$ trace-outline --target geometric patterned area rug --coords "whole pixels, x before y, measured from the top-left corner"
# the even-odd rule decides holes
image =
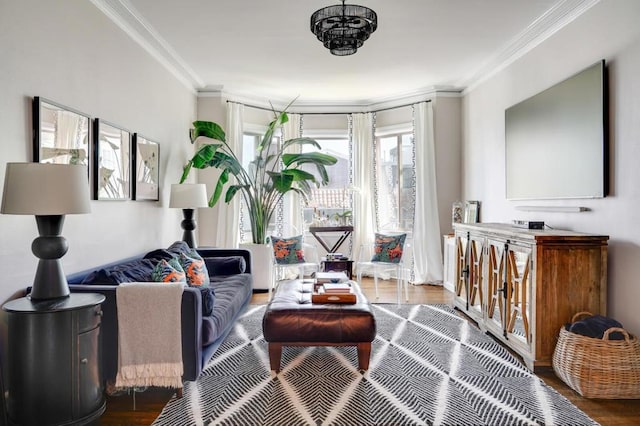
[[[282,370],[277,376],[270,371],[267,345],[262,336],[263,305],[251,305],[196,382],[186,382],[182,398],[170,400],[153,424],[159,426],[172,425],[497,425],[593,425],[597,424],[565,398],[530,372],[504,348],[445,305],[415,305],[373,304],[378,336],[372,344],[370,369],[363,374],[357,368],[356,347],[283,347]]]

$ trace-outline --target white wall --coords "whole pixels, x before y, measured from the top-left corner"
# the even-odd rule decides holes
[[[602,0],[572,23],[506,68],[466,94],[463,100],[463,189],[464,199],[476,199],[482,201],[482,222],[509,222],[513,219],[542,220],[553,227],[609,236],[608,314],[622,322],[632,333],[640,333],[640,318],[638,314],[640,263],[640,166],[640,56],[640,2],[636,0]],[[609,74],[611,195],[603,199],[520,202],[505,200],[504,159],[504,109],[574,74],[601,59],[606,59]],[[515,209],[517,205],[570,206],[587,206],[591,211],[580,213],[523,212]]]
[[[0,151],[0,188],[4,183],[5,163],[32,161],[31,102],[32,96],[41,96],[144,135],[160,144],[161,167],[160,171],[161,193],[159,202],[121,201],[117,202],[91,201],[92,214],[67,216],[63,232],[69,244],[69,251],[62,260],[66,274],[170,244],[181,236],[181,210],[168,209],[170,184],[178,182],[182,166],[191,150],[187,131],[195,116],[196,96],[133,41],[89,1],[0,0],[0,126],[2,137]],[[0,269],[4,273],[0,288],[0,302],[4,302],[14,294],[32,283],[37,261],[30,249],[32,240],[37,236],[35,220],[32,216],[0,215]]]

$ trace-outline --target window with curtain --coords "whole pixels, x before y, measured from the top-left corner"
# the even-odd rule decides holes
[[[376,151],[377,173],[376,177],[377,195],[377,210],[378,230],[382,232],[387,231],[411,231],[413,227],[415,199],[415,176],[413,135],[409,133],[399,133],[376,137]]]
[[[346,212],[350,212],[352,207],[351,194],[348,190],[350,182],[350,176],[351,164],[349,142],[348,138],[322,138],[316,137],[315,139],[321,147],[322,152],[335,156],[339,160],[336,164],[327,168],[330,184],[313,189],[308,205],[303,208],[304,221],[307,225],[316,220],[320,220],[328,224],[340,221],[339,217],[344,216]],[[314,147],[304,146],[303,152],[315,151]],[[305,167],[306,171],[316,174],[316,170]]]

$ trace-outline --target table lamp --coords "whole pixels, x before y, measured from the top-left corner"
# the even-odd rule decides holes
[[[194,230],[196,229],[196,222],[193,218],[194,208],[203,208],[208,207],[208,203],[205,184],[172,184],[170,198],[170,208],[182,208],[184,219],[181,223],[181,226],[184,231],[182,239],[192,248],[197,248]]]
[[[69,296],[69,289],[60,259],[68,250],[67,241],[61,234],[66,214],[79,214],[90,213],[90,201],[87,166],[77,165],[42,163],[7,163],[5,174],[4,188],[0,212],[4,214],[27,215],[35,215],[39,236],[32,243],[32,252],[39,260],[30,297],[33,300],[45,300],[65,297]]]

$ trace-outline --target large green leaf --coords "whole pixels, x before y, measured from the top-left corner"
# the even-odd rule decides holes
[[[198,169],[201,169],[209,166],[208,162],[209,163],[214,156],[217,150],[221,145],[219,144],[205,144],[200,147],[191,160],[192,166]]]
[[[193,124],[194,127],[190,133],[190,137],[192,144],[199,136],[203,136],[207,137],[224,142],[226,141],[226,136],[224,130],[218,124],[214,122],[204,121],[194,121]]]
[[[230,185],[228,189],[225,196],[225,203],[229,203],[233,198],[238,191],[246,188],[246,186],[240,185]]]
[[[190,160],[183,168],[183,172],[179,183],[182,184],[186,179],[192,167],[192,161]]]
[[[286,140],[283,144],[282,149],[284,151],[291,146],[297,146],[310,145],[317,149],[321,149],[320,144],[314,139],[306,137],[299,138],[295,138]]]
[[[336,158],[330,155],[317,152],[309,152],[307,153],[291,153],[283,154],[282,159],[284,165],[287,166],[294,164],[299,165],[307,163],[310,163],[318,165],[331,165],[336,164],[337,160]]]
[[[283,174],[287,174],[292,176],[294,181],[296,181],[296,182],[309,180],[315,182],[316,180],[315,176],[313,174],[301,169],[286,169],[282,171]]]
[[[220,197],[224,186],[228,181],[229,177],[229,171],[225,169],[221,174],[217,182],[216,186],[212,195],[209,201],[209,207],[213,207],[216,204]]]
[[[293,183],[294,179],[293,175],[284,172],[280,173],[267,171],[267,173],[270,177],[274,188],[281,193],[285,193],[290,190]]]

